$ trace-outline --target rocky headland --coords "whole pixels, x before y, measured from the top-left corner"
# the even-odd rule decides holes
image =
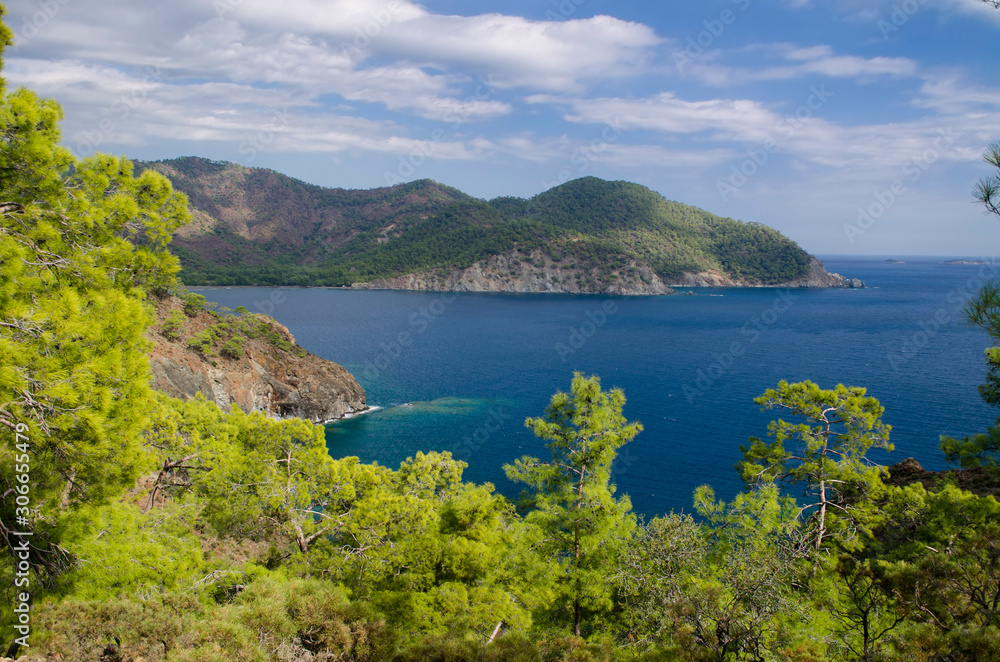
[[[245,412],[260,411],[277,418],[298,417],[319,423],[338,419],[367,410],[365,391],[345,368],[308,352],[299,346],[288,329],[265,315],[246,313],[238,317],[219,315],[205,309],[184,313],[184,301],[175,296],[154,301],[157,319],[146,334],[154,344],[149,356],[153,376],[152,387],[169,395],[183,399],[195,397],[198,392],[227,411],[234,403]]]

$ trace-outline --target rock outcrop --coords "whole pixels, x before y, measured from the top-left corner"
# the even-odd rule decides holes
[[[657,295],[675,293],[646,265],[633,260],[621,268],[603,274],[595,269],[584,269],[567,260],[555,261],[549,255],[537,250],[528,254],[515,250],[477,262],[466,268],[447,271],[428,271],[392,278],[379,279],[351,285],[355,289],[388,289],[475,292],[538,292],[578,294],[593,293],[628,295]]]
[[[975,467],[963,469],[950,469],[943,471],[930,471],[925,469],[913,458],[909,458],[888,467],[889,477],[885,480],[888,484],[900,487],[919,482],[928,490],[935,490],[946,484],[951,483],[962,489],[973,493],[980,497],[991,496],[1000,499],[1000,474],[994,469],[987,467]]]
[[[245,314],[245,318],[254,324],[256,338],[242,336],[237,355],[218,349],[225,344],[226,332],[218,330],[221,319],[203,310],[190,317],[182,313],[182,302],[174,296],[156,302],[157,321],[149,328],[148,337],[155,344],[149,355],[154,388],[175,397],[190,398],[200,393],[227,411],[233,403],[245,412],[260,411],[279,418],[298,417],[319,423],[338,419],[367,409],[365,391],[345,368],[310,353],[297,345],[293,335],[283,326],[265,315]],[[212,330],[217,338],[202,351],[190,347],[188,340]],[[183,327],[165,333],[172,310],[175,319],[184,318]]]
[[[812,257],[808,273],[800,279],[774,284],[735,280],[717,271],[686,273],[675,279],[664,280],[643,263],[632,260],[623,268],[607,273],[580,269],[570,264],[555,261],[548,255],[536,250],[529,255],[514,251],[477,262],[467,268],[448,271],[428,271],[352,284],[353,289],[387,289],[474,292],[519,292],[592,293],[624,295],[651,295],[674,294],[674,287],[740,287],[821,288],[864,287],[859,279],[847,279],[839,274],[829,273],[818,259]]]

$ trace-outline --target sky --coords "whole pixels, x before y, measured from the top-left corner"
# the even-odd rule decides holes
[[[275,170],[321,186],[364,190],[428,177],[483,199],[506,195],[529,197],[581,175],[638,182],[672,199],[724,216],[772,225],[813,253],[833,255],[943,255],[994,258],[1000,246],[1000,218],[986,214],[971,195],[977,181],[994,173],[981,158],[989,144],[1000,141],[1000,68],[995,47],[1000,31],[1000,11],[978,0],[713,0],[700,2],[615,0],[303,0],[19,0],[6,6],[16,45],[7,51],[3,75],[11,86],[26,86],[64,108],[63,143],[81,158],[101,151],[147,161],[191,155]]]

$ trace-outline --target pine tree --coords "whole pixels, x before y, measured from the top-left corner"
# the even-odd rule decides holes
[[[526,456],[503,468],[512,481],[527,483],[532,490],[525,496],[530,508],[526,521],[539,527],[544,535],[539,550],[552,556],[565,570],[560,574],[562,601],[571,610],[574,635],[581,636],[584,611],[610,608],[612,590],[607,574],[621,545],[628,541],[636,525],[629,497],[615,498],[616,486],[610,482],[612,464],[618,450],[642,430],[641,423],[627,423],[622,413],[626,398],[622,390],[602,391],[599,377],[585,378],[581,373],[575,373],[570,393],[555,393],[543,418],[528,418],[525,423],[540,438],[547,440],[552,456],[548,463]]]
[[[852,544],[858,527],[864,526],[872,500],[884,487],[881,478],[884,468],[874,465],[866,456],[871,448],[893,450],[889,440],[890,427],[880,421],[884,410],[875,397],[867,396],[865,388],[840,385],[831,390],[825,390],[810,381],[792,384],[781,380],[777,389],[769,389],[754,401],[764,409],[778,409],[805,420],[797,424],[778,419],[769,425],[770,443],[752,437],[750,446],[740,446],[745,459],[736,465],[748,485],[759,485],[778,481],[803,486],[811,500],[802,506],[802,512],[809,512],[814,526],[814,547],[818,552],[832,533],[840,544]]]
[[[61,110],[54,101],[41,99],[25,88],[9,92],[0,80],[0,351],[0,529],[4,563],[13,563],[14,546],[30,539],[29,570],[49,584],[68,561],[58,546],[59,530],[79,504],[100,502],[132,485],[146,460],[140,441],[152,403],[144,331],[151,319],[146,292],[171,288],[179,264],[164,248],[175,230],[188,219],[186,200],[163,177],[149,171],[136,178],[128,159],[99,155],[79,161],[59,145]],[[0,25],[0,48],[11,43],[11,32]]]

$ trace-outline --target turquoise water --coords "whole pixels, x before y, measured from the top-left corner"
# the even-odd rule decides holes
[[[623,387],[627,398],[626,417],[643,423],[645,430],[623,450],[614,468],[618,490],[629,493],[636,511],[649,515],[690,509],[692,490],[706,482],[727,499],[741,487],[733,465],[749,435],[763,436],[772,414],[759,411],[752,399],[781,380],[812,380],[827,388],[839,383],[863,386],[883,403],[896,451],[875,458],[888,464],[912,456],[929,468],[945,467],[937,446],[940,434],[961,436],[986,429],[997,417],[980,399],[976,388],[984,376],[983,349],[990,344],[985,333],[961,323],[961,306],[985,278],[1000,275],[1000,266],[946,265],[924,257],[893,265],[874,260],[827,258],[827,269],[867,281],[863,290],[700,289],[697,296],[624,297],[244,288],[199,290],[211,300],[273,314],[310,351],[345,365],[365,388],[374,412],[327,427],[328,448],[334,456],[350,455],[392,466],[418,451],[448,450],[469,463],[466,479],[493,482],[500,491],[513,496],[520,488],[505,479],[501,466],[524,454],[545,455],[545,447],[522,426],[525,417],[541,415],[553,392],[568,389],[574,370],[601,376],[604,387]]]

